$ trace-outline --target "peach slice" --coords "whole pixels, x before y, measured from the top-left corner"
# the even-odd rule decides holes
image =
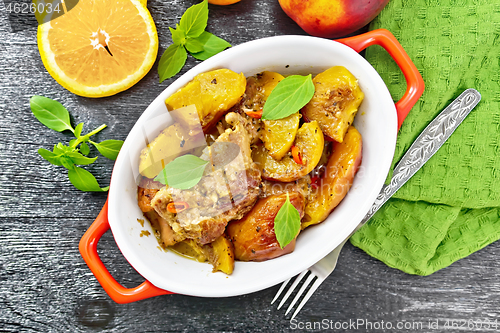
[[[311,225],[323,222],[347,194],[352,185],[355,176],[361,163],[362,157],[362,138],[359,132],[352,126],[350,126],[342,143],[335,142],[333,148],[333,152],[329,160],[324,174],[319,183],[319,187],[313,190],[306,205],[305,212],[301,227],[303,229]]]
[[[252,154],[252,158],[262,172],[263,179],[285,182],[295,181],[306,175],[314,169],[322,156],[324,144],[324,137],[318,122],[314,121],[308,123],[304,123],[297,132],[294,143],[298,150],[301,156],[302,163],[298,164],[294,159],[291,153],[286,155],[279,161],[273,158],[264,146],[258,146],[253,149]]]
[[[234,221],[229,224],[226,231],[234,246],[234,255],[237,260],[246,261],[262,261],[272,259],[294,251],[295,243],[295,239],[282,249],[277,241],[274,229],[274,219],[286,200],[286,193],[278,195],[272,195],[263,199],[260,199],[250,212],[246,216],[240,220]],[[303,216],[305,200],[303,196],[296,192],[290,192],[289,197],[291,204],[298,210],[301,217]]]

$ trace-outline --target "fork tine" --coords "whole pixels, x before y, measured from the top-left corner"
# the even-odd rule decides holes
[[[279,304],[277,308],[278,311],[283,305],[288,298],[299,283],[302,279],[309,271],[307,270],[305,270],[296,278],[291,286]]]
[[[324,280],[320,280],[319,277],[312,285],[311,287],[293,314],[290,320],[294,319],[294,318],[299,312],[309,299],[312,295],[314,293]]]
[[[275,296],[271,303],[272,304],[277,300],[279,296],[282,292],[288,283],[290,282],[291,278],[290,278],[284,282],[283,283]]]
[[[311,273],[306,280],[297,294],[288,308],[285,313],[285,317],[288,314],[298,300],[303,294],[305,290],[316,276],[317,275],[315,275]]]

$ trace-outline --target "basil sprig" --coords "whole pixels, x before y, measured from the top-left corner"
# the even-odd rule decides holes
[[[205,60],[231,46],[228,42],[206,31],[205,31],[208,20],[208,0],[204,1],[187,9],[181,18],[175,29],[169,27],[172,37],[173,44],[167,48],[160,59],[158,69],[160,83],[166,79],[170,78],[177,74],[183,67],[187,59],[187,52],[197,59],[201,60]]]
[[[200,181],[204,173],[206,166],[209,162],[191,154],[187,154],[176,158],[165,166],[163,170],[153,180],[158,181],[165,185],[175,188],[185,190],[193,187]]]
[[[315,88],[311,76],[291,75],[280,81],[272,91],[264,104],[262,118],[264,120],[275,120],[287,117],[297,112],[311,100],[315,92]]]
[[[300,230],[300,215],[297,209],[290,203],[288,192],[287,197],[285,202],[278,212],[274,220],[274,229],[278,243],[282,249],[290,243],[298,234]]]
[[[118,140],[105,140],[98,143],[90,140],[90,137],[96,134],[108,126],[104,124],[87,134],[82,135],[82,131],[84,123],[79,123],[74,129],[71,125],[69,113],[65,107],[57,101],[41,96],[33,96],[30,100],[30,107],[35,117],[43,124],[49,128],[59,132],[67,130],[71,131],[75,137],[66,145],[59,143],[54,146],[52,151],[42,148],[38,149],[38,152],[42,157],[53,165],[62,166],[68,169],[68,177],[71,183],[78,189],[83,191],[100,192],[107,191],[109,187],[100,187],[95,177],[88,171],[76,165],[88,165],[94,163],[98,156],[92,158],[86,157],[90,152],[89,143],[95,146],[102,155],[110,159],[115,160],[124,141]]]

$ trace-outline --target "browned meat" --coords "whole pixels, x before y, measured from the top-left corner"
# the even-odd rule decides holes
[[[142,177],[138,186],[138,204],[142,212],[145,213],[154,209],[151,205],[151,201],[156,194],[163,186],[162,184],[146,177]]]
[[[141,210],[150,223],[155,232],[159,234],[159,240],[166,246],[170,246],[183,240],[183,237],[174,233],[168,222],[155,211],[151,205],[151,200],[164,185],[146,177],[142,177],[138,187],[138,203]]]
[[[293,251],[295,246],[295,239],[283,249],[277,240],[274,228],[275,228],[274,220],[279,211],[287,199],[287,194],[281,194],[279,195],[272,195],[259,200],[249,213],[242,219],[230,223],[226,231],[234,246],[234,252],[236,260],[249,261],[262,261],[272,259],[289,253]],[[289,193],[288,196],[291,204],[298,210],[300,217],[304,216],[305,201],[303,196],[298,193]]]
[[[244,112],[245,108],[241,108],[243,109],[240,109],[239,113],[242,119],[241,120],[243,125],[247,131],[249,135],[249,139],[251,145],[256,143],[260,140],[261,136],[261,131],[263,126],[263,122],[259,119],[257,119],[250,117]],[[254,111],[252,110],[247,110],[250,111]]]
[[[201,244],[210,243],[223,234],[226,226],[229,221],[242,218],[254,205],[260,192],[261,175],[259,170],[251,159],[250,141],[248,133],[243,125],[242,117],[235,113],[228,113],[225,119],[232,128],[228,129],[218,137],[215,143],[204,151],[201,158],[212,161],[213,169],[207,171],[198,184],[191,189],[183,190],[172,188],[167,186],[163,188],[156,194],[151,203],[157,213],[168,222],[175,233],[185,238],[194,239]],[[215,163],[214,160],[222,160],[230,154],[217,154],[217,143],[232,143],[237,145],[238,151],[231,160],[223,163]],[[167,206],[170,202],[186,202],[189,208],[175,214],[168,211]]]
[[[258,111],[262,109],[265,102],[265,98],[262,92],[262,84],[259,80],[259,74],[247,78],[247,83],[245,93],[240,103],[233,108],[234,112],[238,112],[242,116],[241,122],[247,131],[250,139],[250,144],[255,144],[260,140],[263,123],[260,119],[253,118],[247,115],[246,112],[251,111]]]
[[[263,108],[265,102],[265,98],[262,89],[263,84],[261,80],[263,72],[256,75],[248,77],[246,87],[245,93],[243,97],[243,103],[245,108],[257,111]]]
[[[155,210],[150,210],[152,211],[145,212],[144,215],[148,220],[151,224],[152,227],[158,234],[160,242],[165,246],[171,246],[185,239],[184,237],[175,233],[170,226],[166,219],[162,218]]]

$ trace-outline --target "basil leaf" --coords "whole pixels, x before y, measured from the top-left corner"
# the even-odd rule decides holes
[[[167,79],[172,77],[180,71],[186,62],[188,50],[196,59],[205,60],[218,53],[231,45],[225,41],[205,31],[208,20],[208,1],[205,0],[200,3],[189,7],[182,16],[178,25],[176,25],[176,29],[169,27],[172,36],[173,44],[168,47],[163,54],[158,65],[158,70],[160,83]]]
[[[123,144],[123,141],[119,140],[106,140],[99,143],[94,142],[90,141],[98,150],[103,156],[107,158],[115,161],[121,148]]]
[[[287,77],[278,83],[272,91],[264,105],[262,117],[263,120],[275,120],[284,118],[297,112],[310,101],[314,94],[315,88],[311,76],[292,75]]]
[[[287,194],[287,198],[285,202],[278,212],[274,220],[274,229],[278,243],[282,249],[290,243],[298,234],[300,230],[300,215],[296,208],[290,203],[288,192]]]
[[[74,151],[73,152],[69,152],[65,153],[65,156],[69,158],[70,158],[73,163],[73,164],[82,165],[87,165],[93,163],[97,158],[98,157],[90,158],[86,157],[81,154],[81,153]]]
[[[206,166],[209,162],[190,154],[187,154],[179,157],[168,163],[159,175],[154,179],[168,186],[179,189],[188,189],[193,187],[201,180]]]
[[[61,132],[65,130],[69,130],[74,133],[74,130],[71,125],[69,113],[65,107],[59,102],[46,97],[34,95],[30,100],[30,107],[35,117],[43,124],[49,128],[59,132]]]
[[[164,167],[164,169],[154,178],[154,181],[157,181],[165,185],[168,185],[166,172]]]
[[[101,188],[98,183],[95,177],[91,173],[84,169],[74,166],[68,170],[68,177],[71,183],[78,189],[82,191],[93,192],[103,192],[108,190],[110,186]]]
[[[207,0],[206,0],[196,5],[190,6],[182,16],[180,20],[179,26],[184,32],[187,37],[198,37],[205,29],[207,25],[208,19],[208,4]]]
[[[80,152],[84,155],[88,155],[90,153],[90,149],[87,143],[83,142],[80,147]]]
[[[81,134],[83,127],[84,123],[82,123],[84,122],[80,123],[75,127],[75,130],[74,134],[76,138],[78,138],[82,135]]]
[[[70,152],[74,150],[74,148],[64,145],[63,144],[59,142],[58,144],[54,146],[53,152],[56,154],[63,154],[67,152]]]
[[[58,145],[54,145],[53,152],[54,154],[59,155],[63,154],[64,152],[61,148],[57,147],[61,144],[59,143]]]
[[[199,41],[203,46],[203,51],[196,53],[192,53],[192,56],[199,60],[205,60],[231,46],[228,42],[210,33],[205,31],[195,40]]]
[[[204,51],[204,45],[196,38],[188,38],[185,45],[186,49],[191,53],[198,53]]]
[[[177,74],[181,70],[185,63],[187,59],[187,54],[186,50],[183,45],[171,44],[165,51],[160,59],[158,67],[158,71],[160,79],[160,83],[166,79],[170,78]]]
[[[65,156],[61,156],[61,162],[62,166],[69,170],[73,168],[74,166],[74,164],[70,157]]]
[[[181,45],[185,45],[186,43],[186,37],[184,31],[177,26],[177,29],[172,29],[174,28],[169,27],[169,29],[171,33],[174,44]]]
[[[54,165],[61,166],[62,164],[60,155],[57,155],[50,151],[42,148],[40,148],[39,150],[38,148],[38,153],[46,160],[50,162],[50,163]]]

